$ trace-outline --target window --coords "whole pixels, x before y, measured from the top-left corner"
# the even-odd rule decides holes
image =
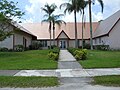
[[[47,41],[41,41],[42,47],[47,47]]]
[[[25,49],[27,46],[27,38],[26,40],[23,36],[23,45]]]
[[[95,37],[95,44],[97,44],[97,39]]]
[[[103,42],[102,41],[100,37],[99,39],[99,43]]]

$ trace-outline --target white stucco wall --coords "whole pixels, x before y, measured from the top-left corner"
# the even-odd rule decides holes
[[[50,40],[47,40],[47,46],[50,46]],[[57,46],[57,41],[55,39],[55,45]],[[54,44],[53,41],[51,41],[51,45],[53,45]]]
[[[13,35],[11,35],[11,36],[6,38],[4,41],[0,41],[0,46],[1,48],[5,47],[9,49],[13,49]],[[13,26],[12,25],[8,26],[8,25],[4,27],[8,27],[4,30],[7,31],[13,31]]]
[[[109,40],[110,48],[113,49],[120,49],[120,19],[118,22],[112,30],[109,35]]]
[[[93,45],[109,45],[109,37],[108,36],[104,36],[102,37],[101,37],[93,39]],[[100,41],[100,39],[101,39],[101,40]]]
[[[23,32],[19,31],[15,31],[14,38],[15,39],[14,44],[17,45],[23,45],[23,36],[27,41],[27,46],[28,48],[30,44],[31,45],[32,40],[32,36]]]
[[[69,40],[69,47],[75,47],[75,40]]]
[[[13,35],[9,37],[3,41],[0,42],[0,46],[1,48],[5,47],[9,49],[13,49]]]

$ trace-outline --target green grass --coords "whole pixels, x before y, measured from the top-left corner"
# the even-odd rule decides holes
[[[120,75],[116,76],[100,76],[94,77],[94,81],[91,83],[95,84],[107,86],[115,86],[120,87]]]
[[[23,88],[32,87],[50,87],[54,86],[59,85],[58,79],[55,77],[19,77],[5,76],[0,76],[0,87],[13,87],[17,88],[18,87],[25,87]]]
[[[89,51],[88,54],[88,59],[83,61],[79,61],[80,63],[83,67],[84,68],[120,68],[120,51]]]
[[[35,69],[39,70],[40,69],[56,69],[57,67],[57,62],[52,60],[49,60],[47,55],[48,55],[49,50],[33,50],[33,51],[17,52],[0,52],[0,70],[28,70],[33,69],[31,70]]]

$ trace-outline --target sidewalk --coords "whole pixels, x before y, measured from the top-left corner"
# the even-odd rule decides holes
[[[13,76],[45,76],[50,77],[48,76],[63,77],[92,77],[96,76],[109,75],[120,75],[120,68],[112,68],[104,69],[106,68],[102,69],[83,69],[82,67],[70,53],[66,50],[61,50],[60,53],[58,64],[58,69],[56,70],[22,70]]]

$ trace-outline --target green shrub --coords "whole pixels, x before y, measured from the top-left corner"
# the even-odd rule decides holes
[[[8,51],[10,52],[14,52],[14,49],[9,49]]]
[[[33,42],[32,45],[29,46],[29,49],[32,50],[37,50],[41,49],[42,45],[40,42]]]
[[[78,60],[82,60],[82,57],[83,55],[85,53],[79,50],[76,50],[75,53],[75,58]]]
[[[8,52],[8,48],[4,47],[2,48],[0,48],[0,51],[3,52]]]
[[[16,45],[15,44],[14,49],[16,52],[20,52],[24,51],[24,46],[22,45]]]
[[[68,48],[68,51],[74,56],[76,56],[74,57],[78,60],[86,60],[87,58],[87,49],[83,49],[83,50],[75,48]]]
[[[53,60],[58,60],[59,56],[60,48],[59,47],[55,47],[49,51],[48,57]]]
[[[90,49],[90,44],[86,43],[84,44],[84,48],[89,49]]]
[[[77,60],[86,60],[87,56],[87,49],[82,49],[84,50],[77,50],[73,53],[76,55],[74,55]]]
[[[57,53],[49,52],[48,56],[50,60],[51,59],[54,60],[58,60],[58,56],[59,56]]]
[[[86,60],[87,58],[87,49],[83,49],[82,51],[83,53],[81,61],[82,60]]]
[[[106,50],[104,51],[109,50],[109,45],[96,45],[93,47],[97,50]]]
[[[71,48],[68,48],[68,50],[72,55],[76,55],[73,53],[77,50],[78,50],[80,49],[73,48],[69,47]]]
[[[49,51],[55,53],[59,54],[60,50],[60,48],[58,47],[55,47]]]

